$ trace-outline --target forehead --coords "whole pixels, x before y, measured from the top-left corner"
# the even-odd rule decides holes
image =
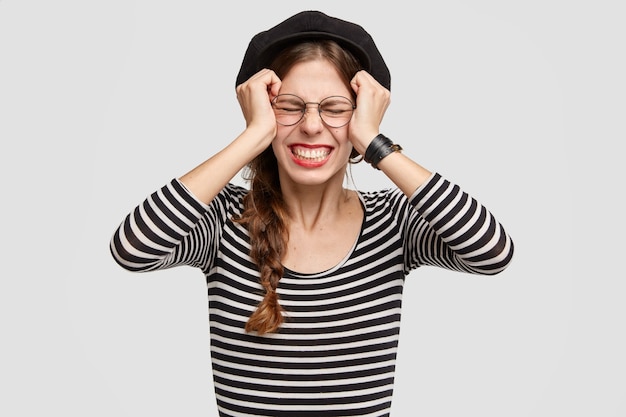
[[[288,93],[295,94],[307,100],[318,100],[333,95],[341,95],[349,97],[351,92],[335,66],[326,60],[321,60],[307,61],[298,63],[293,66],[282,79],[280,93]]]

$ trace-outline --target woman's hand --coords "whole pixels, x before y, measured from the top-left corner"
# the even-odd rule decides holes
[[[278,94],[281,82],[277,75],[272,71],[265,69],[253,75],[250,79],[236,87],[237,98],[246,121],[246,129],[224,148],[182,176],[180,180],[195,196],[206,204],[210,203],[215,197],[241,169],[245,167],[250,161],[265,150],[270,145],[276,134],[276,120],[271,104],[271,99]]]
[[[281,81],[273,70],[266,69],[262,69],[245,82],[236,87],[237,98],[246,122],[246,130],[251,131],[268,141],[268,145],[276,134],[276,122],[274,113],[271,104],[271,100],[277,95],[281,85]]]
[[[370,74],[363,70],[358,72],[351,81],[351,85],[357,96],[357,106],[352,119],[349,125],[349,137],[355,148],[361,155],[364,155],[366,148],[374,137],[380,133],[379,129],[385,113],[390,103],[390,91],[377,82]]]

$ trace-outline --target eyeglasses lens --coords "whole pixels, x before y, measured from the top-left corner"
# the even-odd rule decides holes
[[[276,117],[278,123],[285,126],[289,126],[297,124],[303,117],[306,112],[307,104],[317,104],[319,114],[325,124],[336,128],[345,126],[351,119],[355,106],[348,98],[340,96],[333,96],[325,98],[319,103],[307,103],[299,97],[291,94],[281,94],[274,98],[272,104]]]

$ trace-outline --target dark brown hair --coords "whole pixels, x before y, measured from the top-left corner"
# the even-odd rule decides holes
[[[255,331],[259,334],[277,331],[284,321],[283,311],[276,290],[280,279],[283,275],[284,268],[281,262],[288,242],[288,210],[282,197],[276,159],[271,146],[248,164],[244,177],[250,182],[250,190],[244,198],[244,212],[233,220],[245,226],[248,230],[251,244],[250,255],[260,271],[260,282],[265,292],[264,297],[248,320],[245,328],[247,332]],[[289,47],[276,57],[270,67],[282,79],[296,63],[318,59],[326,59],[336,67],[349,90],[351,91],[350,82],[352,78],[361,67],[356,59],[348,52],[332,41],[324,40],[301,43]],[[358,157],[354,149],[351,157]],[[356,99],[353,93],[352,100]]]

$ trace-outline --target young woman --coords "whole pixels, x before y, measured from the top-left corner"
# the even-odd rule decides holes
[[[484,206],[436,172],[431,172],[402,153],[402,148],[378,130],[390,100],[390,74],[370,35],[359,25],[307,10],[252,38],[235,85],[247,128],[225,148],[151,195],[126,217],[111,240],[112,255],[121,266],[131,271],[149,271],[183,265],[198,267],[206,276],[209,302],[212,367],[220,416],[388,416],[391,404],[400,322],[402,291],[405,276],[418,267],[430,265],[472,274],[493,275],[503,271],[511,261],[514,245],[504,229]],[[397,187],[373,192],[361,192],[343,187],[347,166],[362,158],[391,179]],[[248,168],[250,189],[231,184],[231,179],[244,167]]]

